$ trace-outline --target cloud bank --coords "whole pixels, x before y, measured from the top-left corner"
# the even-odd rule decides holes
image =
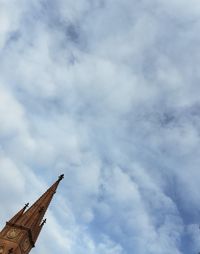
[[[65,173],[65,179],[62,183],[48,214],[48,222],[44,229],[33,253],[108,254],[185,254],[200,252],[200,236],[198,231],[200,198],[199,143],[200,124],[199,51],[200,3],[196,0],[169,1],[163,0],[142,1],[118,0],[81,0],[77,1],[65,0],[6,1],[2,0],[0,5],[0,155],[1,175],[0,179],[1,225],[27,201],[34,201],[60,173]]]

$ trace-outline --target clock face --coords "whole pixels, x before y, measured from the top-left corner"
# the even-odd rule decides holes
[[[7,237],[13,239],[11,238],[16,238],[18,236],[19,232],[17,229],[10,229],[7,233]]]
[[[2,254],[4,250],[4,249],[1,245],[0,247],[0,254]]]
[[[30,243],[29,238],[26,238],[22,244],[22,247],[24,251],[28,250],[29,246],[30,248]]]

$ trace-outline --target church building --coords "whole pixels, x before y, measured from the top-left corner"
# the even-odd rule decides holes
[[[0,254],[28,254],[35,245],[42,228],[46,221],[46,218],[44,221],[44,216],[60,182],[64,177],[64,175],[60,175],[58,179],[29,209],[27,209],[29,204],[26,204],[23,209],[22,209],[12,218],[8,221],[3,229],[0,233]]]

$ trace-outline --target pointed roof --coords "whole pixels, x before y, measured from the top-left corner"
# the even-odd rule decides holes
[[[46,220],[43,221],[44,216],[55,193],[60,182],[64,177],[64,175],[60,175],[58,179],[41,197],[26,211],[25,211],[28,205],[27,203],[24,208],[19,211],[8,223],[8,224],[25,229],[29,232],[31,242],[33,243],[33,247],[37,239],[43,226],[46,221]]]

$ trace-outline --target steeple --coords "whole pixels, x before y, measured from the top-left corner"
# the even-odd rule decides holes
[[[47,219],[43,220],[44,216],[55,193],[60,182],[64,177],[64,175],[60,175],[58,179],[39,199],[27,210],[28,204],[25,205],[11,220],[7,222],[5,228],[1,231],[0,236],[0,254],[3,253],[7,254],[8,253],[19,254],[23,253],[25,254],[29,253],[31,249],[35,246],[36,241],[46,220]]]

